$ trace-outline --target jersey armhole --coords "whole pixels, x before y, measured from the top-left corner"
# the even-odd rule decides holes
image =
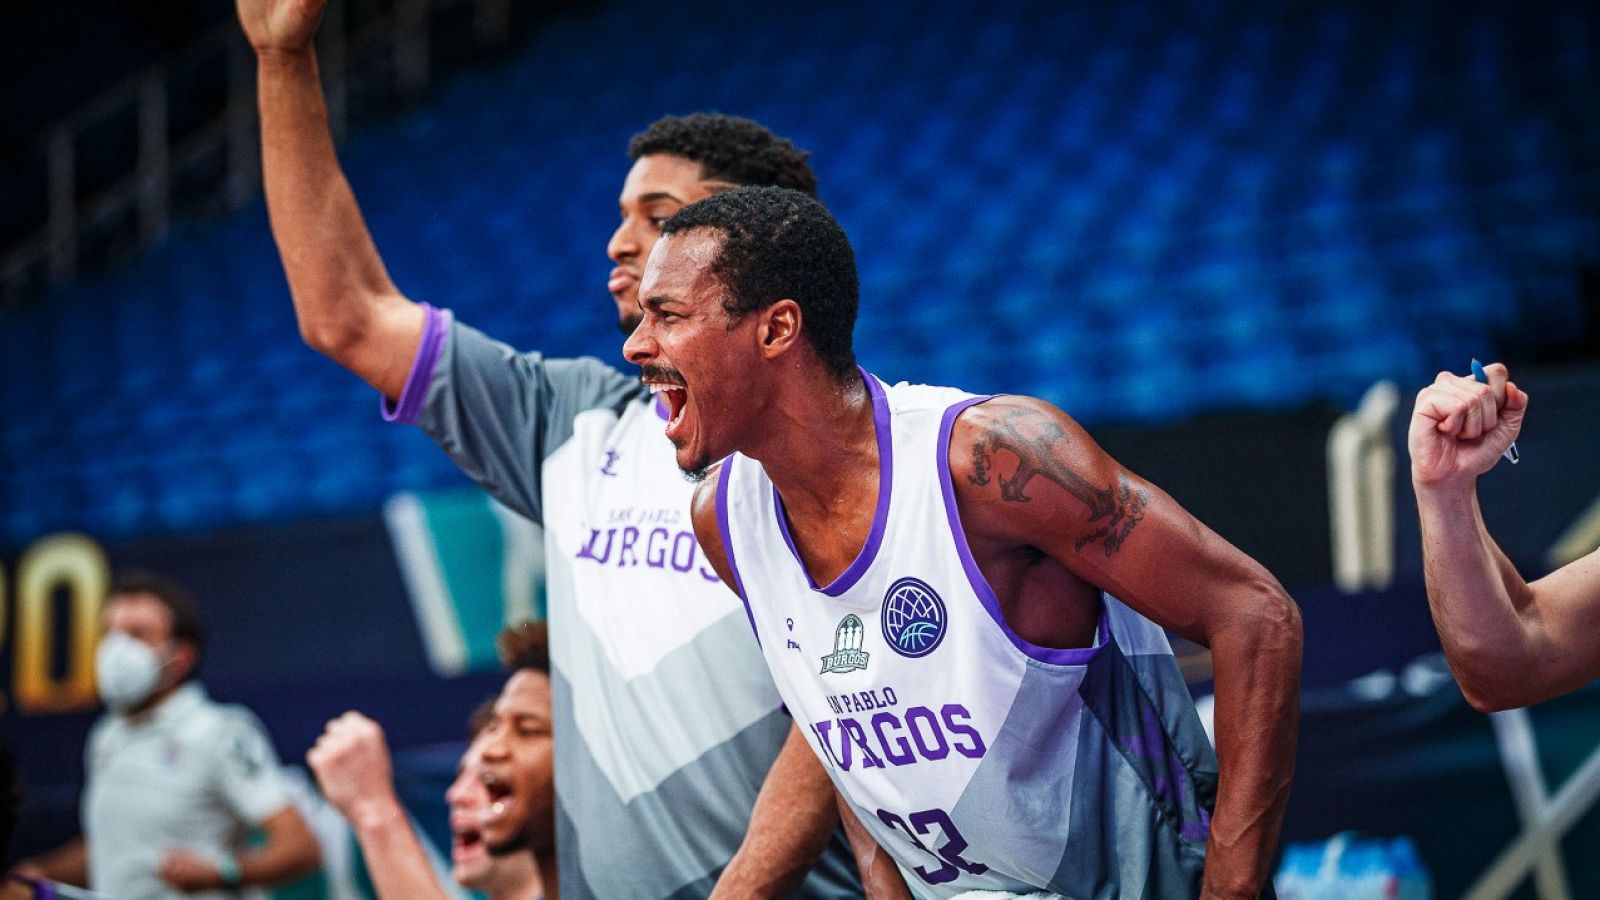
[[[945,511],[953,542],[971,587],[992,620],[1018,651],[1036,662],[1059,666],[1081,666],[1091,662],[1110,639],[1108,611],[1105,597],[1101,596],[1101,612],[1093,646],[1081,648],[1051,648],[1033,644],[1014,631],[1005,620],[998,598],[976,562],[962,524],[949,463],[949,452],[955,421],[966,409],[992,399],[997,395],[983,395],[962,400],[947,408],[942,418],[936,443],[936,463]]]
[[[737,455],[727,457],[717,473],[718,482],[716,489],[716,511],[719,534],[723,545],[723,552],[734,581],[734,589],[740,598],[753,634],[760,646],[760,637],[754,621],[753,612],[740,574],[732,541],[728,505],[728,495]]]

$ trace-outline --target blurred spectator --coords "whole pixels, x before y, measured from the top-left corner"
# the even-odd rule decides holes
[[[497,699],[473,716],[474,739],[462,758],[458,775],[445,795],[450,808],[452,877],[463,887],[484,892],[493,900],[555,899],[553,758],[546,628],[542,623],[526,623],[503,631],[499,643],[502,659],[513,672]],[[351,823],[379,896],[385,900],[445,898],[393,786],[391,758],[381,726],[358,712],[348,712],[331,722],[307,757],[328,802]]]
[[[108,710],[91,730],[86,755],[86,782],[81,814],[84,835],[49,853],[19,862],[16,873],[81,886],[124,900],[189,896],[212,898],[237,897],[241,886],[278,884],[305,875],[319,865],[319,849],[304,819],[290,802],[272,746],[257,718],[243,707],[214,703],[194,676],[203,655],[203,629],[196,605],[184,589],[162,576],[128,573],[115,582],[104,609],[104,634],[96,654],[97,689]],[[242,838],[257,827],[265,834],[265,844],[246,851]]]

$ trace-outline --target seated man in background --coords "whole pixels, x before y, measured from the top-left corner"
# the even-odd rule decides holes
[[[546,627],[530,621],[504,630],[498,640],[502,661],[513,673],[489,710],[473,719],[473,739],[461,761],[459,774],[447,792],[452,834],[452,875],[460,886],[486,893],[493,900],[553,900],[557,896],[554,845],[553,753],[550,728],[550,683]],[[393,786],[392,765],[382,729],[370,719],[353,710],[332,721],[307,757],[327,800],[351,823],[379,896],[385,900],[446,897]]]
[[[185,589],[164,577],[141,573],[121,576],[112,587],[103,614],[105,632],[96,654],[97,691],[109,710],[91,730],[86,755],[86,782],[81,815],[83,836],[47,854],[17,864],[17,874],[78,885],[124,900],[181,896],[216,898],[236,896],[242,887],[272,885],[294,880],[318,868],[320,857],[317,842],[286,790],[271,743],[256,717],[241,706],[215,704],[195,678],[203,653],[203,628],[197,608]],[[246,851],[239,839],[257,827],[265,834],[265,845]]]
[[[1475,495],[1477,478],[1492,468],[1517,438],[1529,398],[1511,382],[1504,364],[1484,366],[1487,383],[1443,372],[1416,399],[1408,436],[1414,491],[1418,502],[1429,603],[1447,660],[1468,702],[1485,712],[1531,705],[1567,693],[1600,676],[1600,551],[1593,552],[1532,583],[1527,583],[1488,533]]]

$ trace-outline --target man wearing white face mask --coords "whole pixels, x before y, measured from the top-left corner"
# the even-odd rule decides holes
[[[86,757],[86,784],[80,816],[84,836],[48,854],[19,864],[17,873],[80,885],[125,900],[186,896],[212,898],[235,897],[244,886],[277,884],[313,871],[320,861],[316,841],[283,785],[274,751],[258,720],[245,708],[214,703],[195,679],[204,638],[199,615],[186,592],[165,578],[143,574],[120,577],[109,595],[103,614],[105,632],[96,654],[96,684],[108,711],[90,733]],[[265,845],[245,851],[241,841],[255,827],[265,833]]]

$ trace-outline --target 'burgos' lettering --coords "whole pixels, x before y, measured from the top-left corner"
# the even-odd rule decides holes
[[[866,768],[911,765],[923,760],[943,760],[952,752],[971,759],[983,758],[987,748],[980,734],[971,723],[972,715],[960,704],[944,704],[937,713],[924,706],[907,707],[901,715],[884,709],[868,717],[841,716],[814,722],[810,726],[831,763],[843,772],[855,766]]]
[[[699,547],[691,530],[671,531],[660,526],[646,530],[630,525],[605,529],[591,528],[589,537],[576,554],[576,558],[589,560],[597,564],[627,568],[641,566],[652,569],[669,569],[682,573],[696,571],[707,581],[716,582],[720,580],[716,572],[701,560]]]

